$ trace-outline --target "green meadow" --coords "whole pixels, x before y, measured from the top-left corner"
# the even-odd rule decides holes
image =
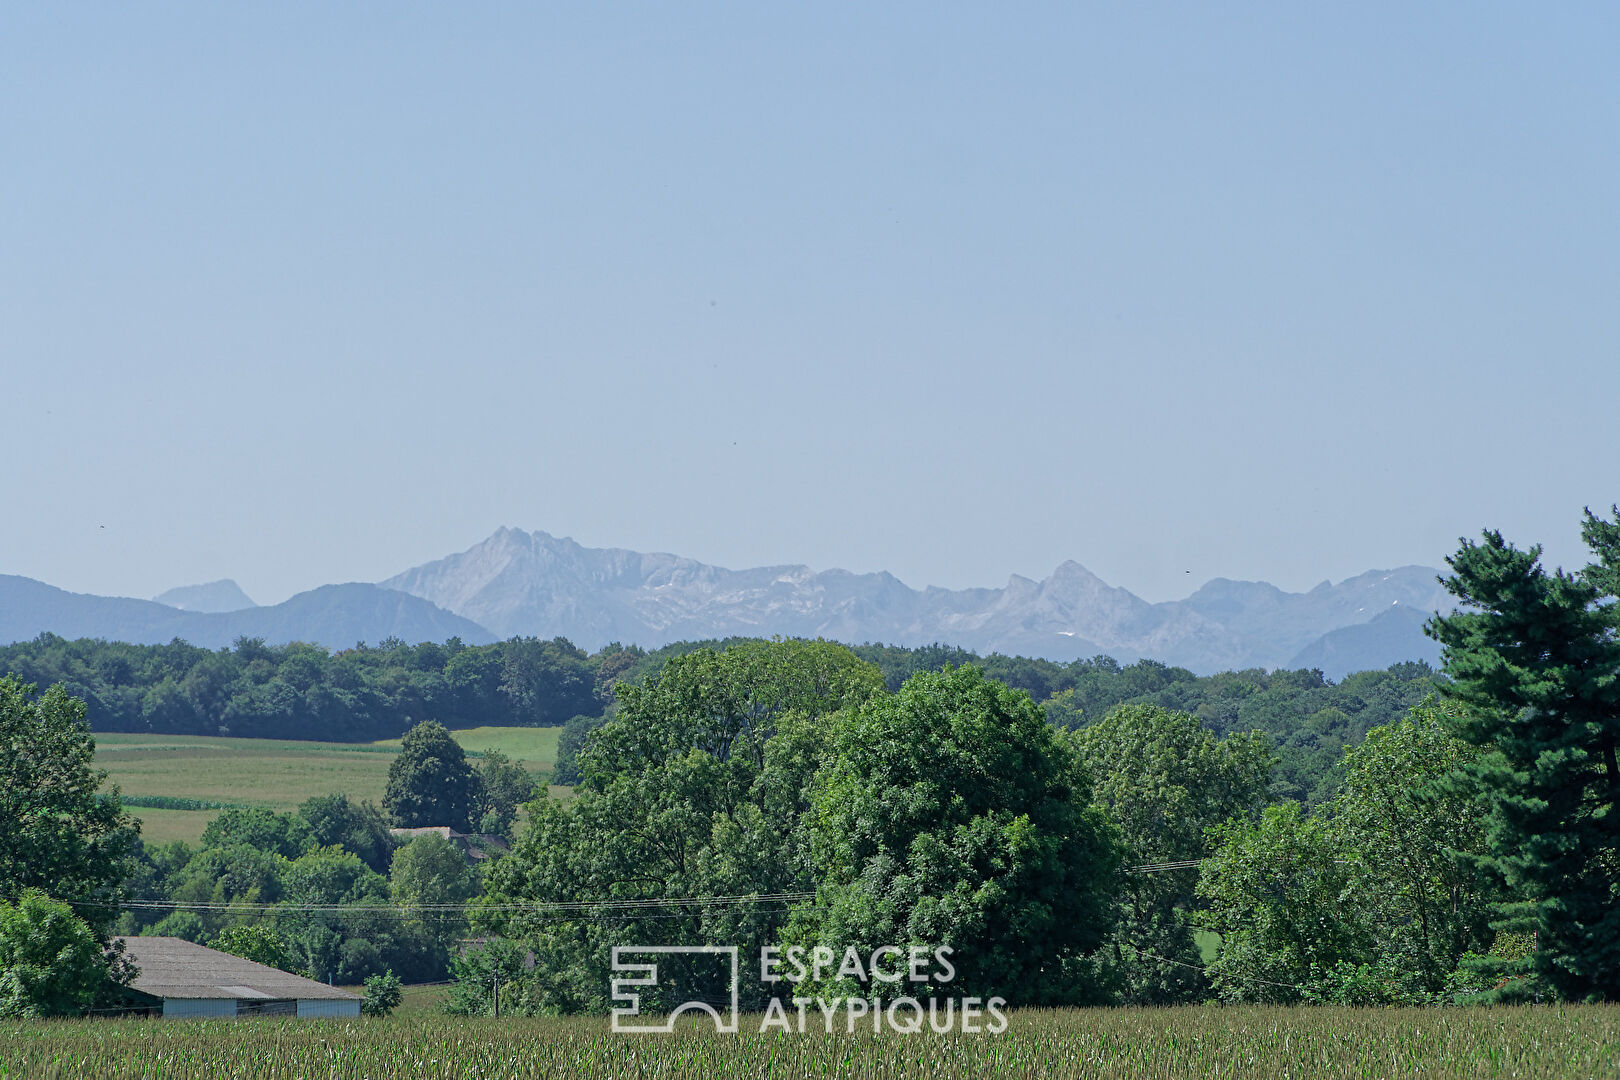
[[[399,748],[398,739],[369,744],[313,742],[198,736],[97,733],[97,764],[126,797],[180,799],[290,811],[312,796],[336,793],[381,804],[386,785],[388,769]],[[500,750],[538,776],[548,775],[554,764],[559,728],[480,727],[451,732],[470,755]],[[196,841],[219,810],[130,807],[130,812],[142,821],[142,837],[149,842]],[[567,789],[553,787],[552,794],[566,794]]]

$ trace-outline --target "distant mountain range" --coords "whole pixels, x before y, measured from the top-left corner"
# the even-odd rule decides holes
[[[1414,566],[1367,573],[1301,594],[1286,593],[1268,584],[1214,579],[1185,600],[1153,604],[1101,580],[1076,562],[1065,562],[1042,582],[1014,575],[1002,589],[912,589],[888,573],[816,572],[797,564],[732,571],[673,555],[584,547],[567,538],[504,528],[467,551],[408,570],[381,584],[431,601],[500,635],[564,636],[589,649],[614,640],[651,647],[677,640],[743,635],[821,636],[851,643],[874,641],[913,646],[938,641],[974,649],[1066,660],[1105,653],[1123,661],[1149,657],[1204,673],[1243,667],[1293,667],[1314,656],[1331,676],[1407,660],[1438,661],[1438,647],[1420,632],[1426,613],[1451,606],[1433,568]],[[1416,614],[1377,618],[1404,607]]]
[[[653,647],[682,639],[783,635],[908,645],[942,642],[976,650],[1063,660],[1107,654],[1125,662],[1147,657],[1203,673],[1250,667],[1317,667],[1333,678],[1406,660],[1438,661],[1438,648],[1420,629],[1428,613],[1452,607],[1434,569],[1415,565],[1370,573],[1292,594],[1263,583],[1214,579],[1184,600],[1152,603],[1104,582],[1078,563],[1066,561],[1040,582],[1014,574],[1002,589],[912,589],[891,575],[782,566],[729,570],[673,555],[584,547],[569,539],[505,528],[463,552],[410,569],[378,584],[326,585],[273,606],[258,607],[230,580],[170,590],[154,601],[72,594],[27,578],[0,575],[0,642],[30,639],[42,631],[149,644],[179,638],[212,648],[241,636],[311,641],[335,648],[396,637],[412,642],[457,637],[472,644],[518,635],[567,638],[588,650],[615,641]]]
[[[471,644],[492,642],[495,636],[475,623],[444,610],[427,601],[372,584],[356,583],[324,586],[295,596],[280,604],[228,612],[186,611],[154,601],[71,593],[28,578],[0,574],[0,642],[27,640],[46,630],[67,638],[89,637],[143,644],[162,644],[177,638],[208,648],[227,646],[241,636],[262,638],[275,644],[295,640],[321,644],[334,649],[350,647],[359,641],[378,642],[390,635],[410,642],[441,641],[456,635]]]

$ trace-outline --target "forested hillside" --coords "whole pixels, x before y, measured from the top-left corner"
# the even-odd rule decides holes
[[[60,683],[86,703],[92,730],[358,741],[397,737],[417,722],[436,719],[460,726],[543,726],[560,724],[577,713],[601,713],[598,675],[615,667],[611,649],[590,657],[566,642],[516,639],[488,646],[468,646],[459,640],[410,646],[396,640],[335,652],[301,643],[270,647],[258,639],[239,639],[233,648],[211,651],[181,642],[152,646],[42,635],[32,641],[0,648],[0,673],[11,673],[42,687]]]
[[[491,645],[386,642],[334,652],[306,644],[271,646],[248,638],[217,652],[179,642],[150,646],[43,635],[32,641],[0,648],[0,674],[12,673],[41,687],[59,684],[86,702],[93,730],[353,741],[398,737],[415,723],[436,719],[451,727],[570,725],[559,764],[567,781],[573,751],[612,706],[616,681],[639,681],[669,660],[715,642],[683,642],[652,652],[612,645],[591,655],[562,639],[515,638]],[[1326,795],[1343,748],[1358,742],[1368,729],[1399,716],[1433,690],[1433,671],[1423,664],[1404,664],[1331,682],[1318,671],[1241,671],[1203,677],[1149,660],[1123,666],[1104,656],[1067,663],[973,652],[940,644],[916,649],[868,644],[854,651],[878,667],[891,690],[916,672],[973,662],[992,678],[1028,693],[1059,727],[1084,727],[1123,703],[1156,704],[1192,713],[1217,734],[1259,729],[1272,739],[1282,760],[1274,782],[1277,795],[1313,801]]]
[[[1121,704],[1151,704],[1191,713],[1218,736],[1258,729],[1272,739],[1280,759],[1273,781],[1274,794],[1314,802],[1330,793],[1335,767],[1346,747],[1359,743],[1368,730],[1399,717],[1434,691],[1436,673],[1425,663],[1399,663],[1385,670],[1357,672],[1334,684],[1318,670],[1247,670],[1203,676],[1148,660],[1122,666],[1106,656],[1064,664],[998,655],[981,658],[962,650],[939,646],[912,650],[866,645],[854,651],[880,667],[892,691],[917,670],[936,670],[945,664],[976,663],[992,678],[1024,691],[1043,704],[1051,722],[1069,728],[1087,727]]]

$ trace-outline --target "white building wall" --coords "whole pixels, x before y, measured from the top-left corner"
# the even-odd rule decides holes
[[[217,999],[197,999],[163,998],[163,1017],[168,1018],[217,1018],[221,1017],[234,1018],[236,1014],[236,1000],[231,998]]]
[[[356,999],[347,1000],[341,999],[298,999],[297,1004],[297,1018],[351,1018],[360,1016],[360,1001]]]

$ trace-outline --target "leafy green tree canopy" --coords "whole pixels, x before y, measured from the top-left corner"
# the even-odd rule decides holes
[[[1228,1000],[1290,1001],[1303,999],[1352,1004],[1432,1004],[1459,987],[1457,966],[1464,957],[1491,947],[1487,913],[1490,890],[1460,857],[1483,851],[1483,811],[1470,785],[1458,783],[1458,774],[1479,752],[1450,733],[1455,710],[1429,703],[1400,721],[1374,729],[1345,759],[1343,790],[1308,818],[1294,802],[1268,809],[1259,822],[1236,820],[1210,830],[1219,847],[1203,866],[1197,891],[1209,902],[1201,917],[1222,935],[1221,951],[1211,970],[1217,991]]]
[[[0,902],[0,1018],[82,1015],[91,1006],[115,972],[116,956],[107,951],[93,928],[75,915],[70,906],[52,900],[36,889],[26,889],[16,903]]]
[[[400,979],[390,970],[383,973],[368,976],[364,982],[364,998],[361,1008],[363,1015],[378,1017],[386,1017],[399,1007],[403,999],[403,989]]]
[[[39,696],[15,678],[0,678],[0,900],[16,900],[30,888],[61,899],[111,898],[130,871],[130,855],[139,827],[120,807],[116,791],[104,798],[97,794],[106,774],[93,768],[95,744],[84,721],[85,705],[57,685]],[[109,922],[114,909],[85,909],[87,918],[101,925]]]
[[[1093,797],[1120,826],[1128,863],[1139,865],[1184,862],[1203,858],[1210,850],[1206,829],[1234,817],[1250,817],[1263,806],[1275,758],[1268,739],[1258,732],[1236,733],[1219,740],[1194,716],[1153,705],[1125,705],[1073,736],[1074,744],[1093,778]],[[1201,973],[1201,957],[1189,916],[1199,869],[1194,866],[1128,874],[1117,897],[1117,925],[1107,955],[1126,1003],[1163,1004],[1200,999],[1208,989]]]
[[[1202,858],[1209,851],[1205,829],[1232,817],[1254,813],[1266,800],[1267,782],[1276,759],[1267,738],[1258,732],[1236,733],[1219,739],[1192,715],[1152,705],[1125,705],[1073,736],[1082,760],[1091,771],[1094,801],[1107,808],[1121,828],[1129,860],[1137,864]]]
[[[1221,936],[1220,954],[1208,969],[1214,987],[1223,999],[1238,1001],[1298,1001],[1318,969],[1361,961],[1372,953],[1371,928],[1351,909],[1356,873],[1354,865],[1344,858],[1325,819],[1307,816],[1299,803],[1287,802],[1265,808],[1257,822],[1239,819],[1211,828],[1215,852],[1202,866],[1197,891],[1208,904],[1204,917]]]
[[[387,910],[390,897],[387,879],[371,870],[354,854],[335,846],[315,849],[287,865],[283,873],[286,902],[277,915],[277,929],[287,943],[296,966],[320,979],[331,978],[340,983],[358,983],[368,976],[392,969],[416,980],[441,978],[446,958],[441,947],[393,911]],[[338,911],[304,910],[299,905],[357,905],[366,910]]]
[[[478,832],[508,836],[519,808],[535,796],[537,788],[534,778],[520,765],[498,750],[485,751],[478,767],[480,793]]]
[[[879,674],[844,647],[829,641],[744,642],[721,651],[704,649],[670,660],[662,670],[641,684],[619,684],[619,718],[598,734],[581,762],[585,785],[603,787],[624,776],[654,770],[666,761],[697,751],[723,766],[732,783],[744,790],[765,763],[765,746],[782,718],[789,715],[819,716],[870,697],[882,687]]]
[[[819,761],[818,736],[829,715],[883,692],[878,672],[841,646],[826,642],[744,642],[723,650],[701,649],[674,658],[641,685],[620,684],[617,716],[592,738],[579,758],[583,779],[571,804],[539,799],[528,827],[509,854],[489,867],[488,888],[493,899],[557,902],[674,896],[718,897],[808,890],[810,880],[794,839],[805,784]],[[565,1011],[606,1010],[609,950],[614,943],[665,944],[723,941],[749,951],[775,940],[784,917],[780,904],[716,906],[697,905],[575,920],[508,918],[493,920],[492,929],[521,943],[538,958],[526,998],[537,1008]]]
[[[1027,695],[985,678],[975,667],[914,675],[895,695],[877,696],[833,722],[826,761],[811,785],[811,812],[805,817],[817,899],[796,909],[786,940],[843,952],[851,946],[867,955],[880,946],[950,946],[957,977],[947,985],[907,984],[924,993],[1005,997],[1016,1005],[1054,1005],[1085,1000],[1097,992],[1082,976],[1079,960],[1103,943],[1112,917],[1111,901],[1120,855],[1116,829],[1090,801],[1090,780],[1077,755]]]
[[[372,869],[380,873],[387,871],[394,846],[394,840],[387,820],[376,806],[368,801],[358,804],[340,794],[311,797],[299,806],[298,814],[308,825],[316,846],[338,845],[354,853]]]
[[[426,833],[401,846],[394,854],[389,877],[390,894],[405,914],[422,925],[430,936],[447,948],[467,931],[467,918],[461,911],[434,910],[437,906],[464,904],[478,894],[479,888],[477,876],[458,847],[436,833]]]
[[[1431,703],[1415,708],[1407,718],[1374,729],[1345,755],[1343,790],[1324,809],[1345,858],[1356,859],[1360,873],[1354,909],[1373,924],[1377,964],[1408,988],[1408,997],[1439,994],[1451,984],[1459,961],[1468,953],[1486,951],[1493,937],[1487,914],[1492,893],[1468,860],[1485,850],[1485,814],[1474,787],[1459,774],[1479,758],[1479,749],[1455,737],[1456,707]]]
[[[534,1011],[534,975],[528,968],[528,952],[522,943],[496,938],[480,942],[451,959],[450,970],[453,980],[444,1008],[450,1015],[471,1016],[487,1016],[493,1014],[498,993],[502,1014],[516,1014]]]
[[[390,765],[383,808],[399,827],[448,826],[461,832],[470,832],[473,828],[471,817],[480,794],[477,774],[469,764],[464,751],[442,724],[431,721],[416,725],[404,736],[400,753]]]
[[[209,848],[245,845],[260,851],[277,854],[288,859],[298,858],[315,845],[311,829],[304,819],[295,815],[280,814],[261,808],[229,808],[220,812],[205,828],[200,841],[202,847]]]
[[[273,927],[262,923],[249,923],[231,926],[224,929],[209,943],[209,947],[238,956],[251,961],[294,973],[299,969],[286,943]]]

